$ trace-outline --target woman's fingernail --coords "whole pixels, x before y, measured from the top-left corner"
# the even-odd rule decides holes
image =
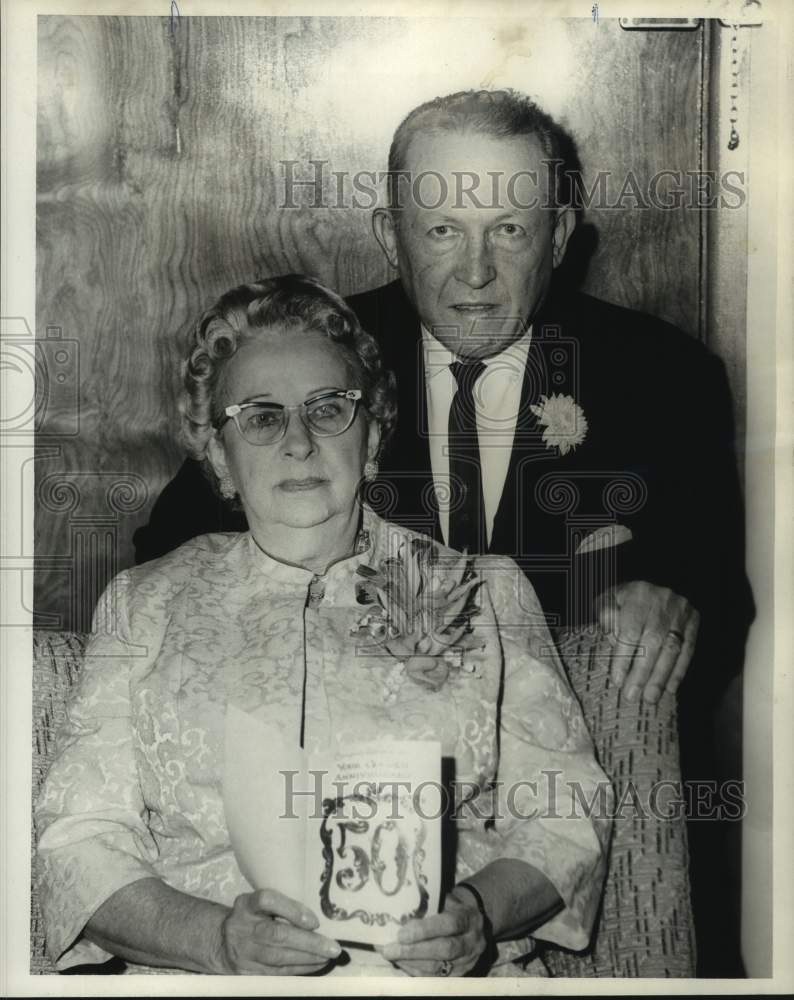
[[[339,956],[341,952],[341,948],[337,942],[330,942],[325,946],[325,951],[328,956],[334,958]]]
[[[636,699],[638,693],[638,689],[636,685],[631,685],[625,689],[625,697],[627,701],[632,702]]]
[[[654,703],[658,700],[661,694],[661,691],[659,687],[655,685],[651,685],[646,687],[644,695],[646,701]]]
[[[399,947],[394,944],[388,944],[383,947],[382,952],[383,957],[391,961],[399,957]]]

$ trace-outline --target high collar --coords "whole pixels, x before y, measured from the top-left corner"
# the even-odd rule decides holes
[[[362,523],[356,544],[356,552],[332,564],[322,576],[307,569],[277,560],[258,546],[250,532],[247,533],[247,546],[253,565],[271,582],[287,588],[304,592],[316,581],[321,581],[324,589],[324,600],[329,603],[355,603],[354,579],[359,565],[372,563],[377,557],[377,553],[383,546],[383,522],[366,504],[363,508]]]

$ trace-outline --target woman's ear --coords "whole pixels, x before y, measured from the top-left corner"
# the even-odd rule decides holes
[[[376,461],[380,447],[381,435],[380,427],[376,420],[371,420],[369,424],[367,448],[367,461]]]
[[[229,477],[230,474],[226,458],[225,448],[221,440],[217,431],[213,431],[208,443],[207,450],[207,457],[218,479],[221,480],[225,477]]]

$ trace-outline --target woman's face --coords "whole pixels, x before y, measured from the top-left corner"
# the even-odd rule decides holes
[[[351,516],[365,462],[376,454],[379,437],[377,423],[368,423],[361,406],[349,430],[335,437],[312,437],[296,410],[291,412],[284,436],[272,445],[256,446],[244,440],[233,420],[228,420],[210,441],[209,456],[217,475],[231,474],[252,529],[267,532],[276,526],[311,528],[336,519],[343,521]],[[326,336],[311,331],[304,334],[276,330],[259,333],[242,344],[226,366],[220,381],[217,400],[221,408],[245,401],[260,400],[288,405],[299,404],[322,391],[359,388],[339,348]]]

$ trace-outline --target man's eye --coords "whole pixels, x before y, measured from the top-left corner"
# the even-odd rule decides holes
[[[442,238],[448,238],[454,234],[454,231],[450,225],[441,224],[433,227],[430,230],[430,234],[435,237]]]
[[[497,232],[499,235],[512,236],[519,236],[524,235],[524,229],[520,225],[513,223],[504,223],[498,227]]]

